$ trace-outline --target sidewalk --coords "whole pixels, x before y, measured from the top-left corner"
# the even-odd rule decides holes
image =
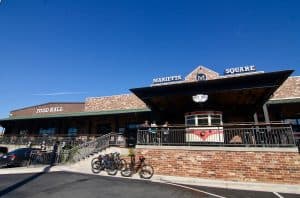
[[[188,177],[182,177],[159,175],[154,175],[151,180],[152,182],[169,183],[174,183],[186,185],[202,186],[209,187],[223,188],[243,190],[273,192],[283,193],[300,194],[300,185],[276,184],[267,183],[245,182],[239,182],[219,180],[205,179],[196,178]],[[12,168],[0,169],[0,174],[15,174],[30,173],[34,173],[43,172],[47,166],[41,166],[37,167],[30,167]],[[71,165],[66,165],[62,166],[52,166],[49,172],[55,172],[60,171],[87,174],[95,175],[90,170],[82,169],[82,167]],[[136,173],[134,176],[128,179],[133,179],[140,180],[139,176]],[[104,176],[108,176],[104,170],[99,175]],[[111,177],[122,177],[119,172],[117,175]]]

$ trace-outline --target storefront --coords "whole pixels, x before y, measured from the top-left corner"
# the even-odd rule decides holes
[[[180,75],[152,79],[153,83],[148,87],[129,89],[134,94],[127,94],[104,97],[95,97],[87,98],[85,102],[73,103],[49,103],[15,110],[11,112],[9,117],[0,120],[0,125],[5,128],[5,136],[15,135],[20,136],[60,136],[79,137],[87,139],[99,136],[113,131],[124,134],[134,142],[137,128],[146,120],[150,122],[156,121],[157,125],[163,125],[167,120],[170,125],[179,126],[195,125],[200,123],[211,127],[228,123],[238,123],[282,121],[286,119],[294,119],[299,123],[300,85],[300,77],[293,77],[298,83],[290,83],[288,78],[291,74],[292,70],[264,73],[266,72],[257,72],[255,66],[248,66],[225,69],[224,75],[220,75],[216,72],[200,65],[184,78]],[[277,97],[286,89],[277,89],[286,81],[289,85],[289,89],[296,90],[291,104]],[[290,93],[286,93],[287,99]]]

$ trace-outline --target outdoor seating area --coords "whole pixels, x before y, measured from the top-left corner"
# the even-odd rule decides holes
[[[186,127],[174,126],[143,129],[138,130],[137,135],[137,144],[139,145],[182,146],[199,146],[203,145],[208,146],[239,146],[262,147],[295,147],[295,142],[292,127],[288,124],[279,123],[277,124],[228,124],[206,127],[208,126]]]

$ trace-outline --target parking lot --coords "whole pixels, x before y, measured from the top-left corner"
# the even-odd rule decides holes
[[[111,198],[120,197],[137,198],[164,197],[181,198],[188,197],[192,198],[207,197],[217,197],[222,198],[227,197],[238,198],[243,197],[252,198],[275,198],[277,197],[292,198],[300,197],[300,195],[281,194],[276,194],[269,192],[246,191],[226,189],[205,187],[181,185],[179,184],[170,184],[160,183],[143,180],[123,179],[125,178],[109,177],[63,172],[43,172],[41,173],[20,174],[0,175],[0,197],[7,197],[12,198],[23,197],[45,197],[49,198],[54,197],[74,198],[85,197],[98,197]]]

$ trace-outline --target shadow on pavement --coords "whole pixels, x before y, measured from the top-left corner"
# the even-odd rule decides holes
[[[37,173],[23,180],[8,187],[3,190],[0,191],[0,197],[9,193],[17,189],[18,188],[19,188],[35,179],[48,172],[49,172],[52,166],[53,165],[48,165],[50,166],[45,167],[42,172]]]

